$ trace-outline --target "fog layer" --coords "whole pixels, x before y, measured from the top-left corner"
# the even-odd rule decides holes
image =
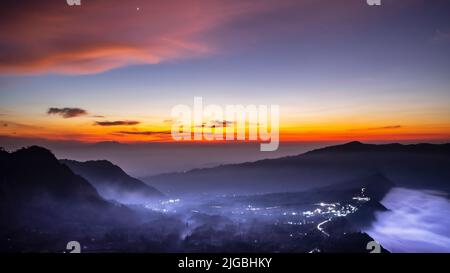
[[[378,241],[387,249],[392,252],[450,252],[450,204],[448,196],[435,192],[406,189],[404,188],[393,188],[382,201],[382,204],[389,209],[389,211],[377,213],[375,222],[367,233]]]

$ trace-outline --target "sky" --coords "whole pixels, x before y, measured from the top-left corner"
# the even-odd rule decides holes
[[[68,6],[64,0],[42,1],[5,0],[0,7],[0,136],[90,142],[104,141],[137,142],[171,141],[171,108],[178,104],[192,105],[195,96],[202,96],[204,104],[253,104],[280,105],[280,141],[336,141],[449,142],[450,133],[450,2],[443,0],[382,0],[382,6],[368,6],[365,0],[282,0],[278,1],[256,0],[141,1],[135,0],[82,0],[81,6]]]

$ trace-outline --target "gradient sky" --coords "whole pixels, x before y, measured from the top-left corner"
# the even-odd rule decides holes
[[[162,141],[170,139],[170,110],[176,104],[192,105],[194,96],[202,96],[205,104],[279,104],[281,108],[281,140],[288,141],[348,140],[431,141],[441,142],[450,140],[450,3],[444,0],[382,0],[382,7],[369,7],[364,0],[286,0],[276,1],[254,0],[155,1],[121,0],[82,0],[81,7],[69,7],[64,0],[42,1],[28,1],[6,0],[0,7],[0,135],[88,141]],[[49,108],[80,108],[86,111],[64,117],[65,112],[48,114]]]

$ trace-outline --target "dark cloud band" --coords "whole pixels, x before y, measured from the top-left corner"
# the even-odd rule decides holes
[[[139,121],[99,121],[94,123],[96,124],[94,125],[105,126],[127,126],[136,125],[140,123]]]
[[[88,114],[87,113],[87,111],[83,109],[79,108],[68,108],[70,107],[62,108],[53,108],[53,107],[48,109],[47,114],[52,115],[59,115],[63,117],[64,118],[71,118],[80,116]]]
[[[164,135],[171,134],[171,132],[169,131],[121,131],[117,133],[131,135],[148,135],[146,136],[155,135]]]

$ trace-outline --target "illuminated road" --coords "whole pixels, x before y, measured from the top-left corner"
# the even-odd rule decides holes
[[[331,235],[329,234],[325,231],[324,230],[321,226],[326,223],[332,220],[331,219],[331,218],[327,220],[322,222],[317,225],[317,229],[322,232],[322,233],[328,237]]]

